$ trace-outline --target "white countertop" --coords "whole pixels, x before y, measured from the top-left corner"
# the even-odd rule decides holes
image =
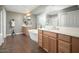
[[[23,24],[22,27],[31,27],[33,25],[27,25]]]
[[[79,37],[79,28],[61,28],[58,30],[54,30],[42,28],[39,29],[42,30],[53,32],[63,34],[72,36],[77,37]]]

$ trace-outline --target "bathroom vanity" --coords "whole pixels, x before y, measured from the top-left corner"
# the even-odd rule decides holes
[[[65,29],[64,30],[47,30],[47,29],[39,29],[39,31],[38,31],[38,43],[40,47],[43,48],[46,52],[48,52],[48,53],[79,53],[79,46],[78,46],[79,45],[79,35],[77,31],[75,33],[74,30],[71,30],[71,31],[69,29],[68,30],[65,30]],[[72,32],[71,32],[72,31]]]

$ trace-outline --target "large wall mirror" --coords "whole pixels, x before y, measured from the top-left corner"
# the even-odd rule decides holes
[[[47,20],[46,25],[47,25],[51,26],[50,25],[54,26],[58,26],[59,22],[58,21],[58,14],[55,10],[55,12],[52,12],[48,13],[46,17],[48,18],[46,18]]]
[[[69,27],[79,27],[79,7],[77,6],[73,6],[59,11],[57,12],[55,12],[55,11],[48,14],[47,15],[47,23],[45,24],[55,26]]]

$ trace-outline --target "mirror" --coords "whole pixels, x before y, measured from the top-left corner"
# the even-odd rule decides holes
[[[23,24],[30,25],[31,25],[31,16],[24,16],[23,22],[25,23]]]
[[[46,17],[47,21],[46,25],[51,25],[56,27],[57,25],[58,27],[58,15],[57,12],[48,14],[47,13],[47,17],[46,15],[47,19]]]

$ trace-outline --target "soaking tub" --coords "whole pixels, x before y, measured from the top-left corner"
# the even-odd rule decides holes
[[[36,42],[38,42],[38,29],[30,29],[32,30],[27,30],[29,31],[29,35],[32,40]]]

